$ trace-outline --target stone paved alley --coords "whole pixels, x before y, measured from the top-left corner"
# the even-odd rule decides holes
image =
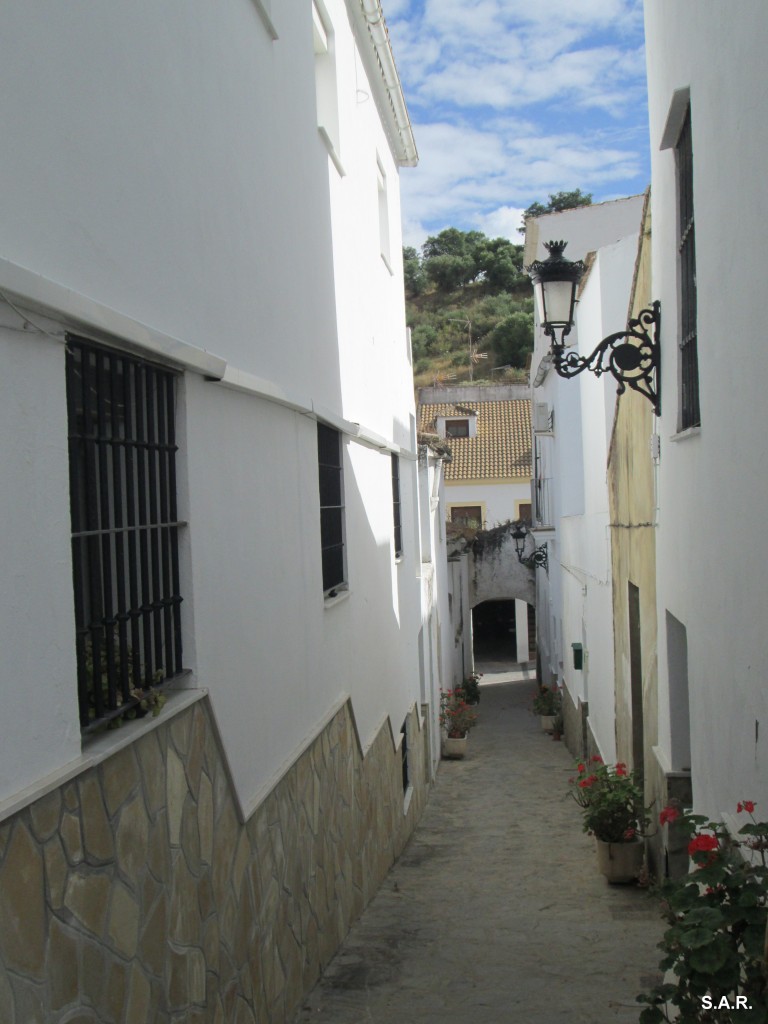
[[[655,947],[664,929],[654,899],[639,887],[609,886],[598,872],[591,839],[582,833],[579,808],[564,796],[573,761],[564,745],[544,736],[529,709],[534,683],[526,671],[513,674],[490,671],[502,666],[481,666],[484,670],[479,726],[472,732],[466,761],[443,761],[426,812],[403,855],[305,1003],[298,1020],[302,1024],[604,1024],[637,1022],[640,1009],[634,996],[658,978],[659,951]]]

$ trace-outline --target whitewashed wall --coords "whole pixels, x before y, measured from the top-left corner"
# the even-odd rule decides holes
[[[548,480],[548,502],[555,533],[541,534],[538,539],[548,543],[549,575],[537,571],[537,633],[545,683],[554,678],[566,684],[573,701],[589,701],[590,727],[605,759],[615,757],[612,613],[606,477],[607,454],[614,413],[616,385],[612,378],[598,379],[588,372],[568,381],[561,378],[545,362],[550,343],[537,324],[532,369],[532,403],[546,402],[554,412],[552,433],[538,434],[539,475]],[[544,216],[527,222],[525,264],[547,257],[543,242],[559,239],[569,242],[565,254],[571,260],[583,259],[590,252],[598,254],[580,294],[575,325],[567,339],[583,355],[588,355],[605,335],[625,328],[643,198],[639,196]],[[572,643],[582,643],[585,657],[582,670],[574,669]]]
[[[5,334],[2,462],[4,519],[17,527],[4,543],[0,693],[13,723],[0,752],[0,800],[77,760],[81,750],[76,704],[62,337],[67,328],[184,369],[179,385],[179,500],[189,524],[182,539],[185,651],[190,685],[208,688],[242,809],[246,814],[342,699],[349,695],[364,747],[388,718],[396,736],[409,708],[420,699],[418,641],[421,607],[415,420],[400,268],[398,169],[343,1],[324,5],[334,29],[338,78],[341,171],[317,131],[311,4],[274,4],[273,34],[251,0],[227,0],[214,8],[197,0],[168,0],[161,17],[147,0],[125,6],[84,0],[75,5],[15,5],[6,12],[0,42],[0,113],[15,141],[0,152],[0,288],[59,338],[53,341],[34,328]],[[322,597],[315,418],[343,429],[350,594],[329,608]],[[400,452],[404,555],[394,560],[390,452]],[[376,160],[387,177],[390,266],[382,260]],[[3,321],[23,325],[3,304]]]
[[[698,811],[708,814],[732,813],[739,799],[754,799],[764,811],[768,803],[768,696],[764,678],[768,653],[765,569],[768,559],[765,507],[768,503],[768,458],[763,438],[766,420],[764,388],[768,373],[768,355],[763,336],[763,253],[768,222],[763,195],[768,143],[764,113],[768,105],[768,83],[764,71],[768,10],[759,0],[748,0],[735,10],[713,2],[645,0],[652,165],[653,291],[662,308],[662,414],[658,426],[661,442],[657,552],[657,587],[659,618],[659,759],[663,768],[681,768],[673,749],[680,737],[680,702],[670,694],[670,663],[675,661],[667,628],[668,615],[683,626],[687,637],[693,795]],[[661,148],[675,90],[689,89],[692,115],[701,429],[678,433],[677,364],[677,286],[675,160],[673,149]]]
[[[446,487],[446,501],[449,511],[452,505],[480,505],[484,510],[484,526],[489,529],[518,517],[520,503],[530,504],[531,497],[530,480],[524,480],[516,483],[498,483],[485,481],[471,482],[451,482]]]

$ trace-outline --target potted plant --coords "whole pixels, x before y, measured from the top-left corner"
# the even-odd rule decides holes
[[[621,762],[613,766],[605,765],[599,756],[594,756],[589,761],[577,763],[576,774],[569,779],[570,793],[583,810],[583,830],[596,838],[599,868],[611,884],[620,884],[635,881],[642,871],[644,856],[644,836],[649,819],[643,804],[643,792],[634,772]]]
[[[561,696],[556,686],[550,687],[540,683],[534,696],[532,706],[533,713],[539,716],[542,730],[547,733],[553,733],[556,719],[561,709]]]
[[[666,972],[665,981],[637,997],[639,1002],[647,1004],[639,1016],[641,1024],[671,1021],[761,1024],[768,1019],[768,985],[766,981],[766,927],[768,923],[768,824],[754,818],[755,803],[745,800],[737,804],[737,821],[747,821],[734,835],[722,824],[671,806],[660,812],[660,824],[675,828],[688,838],[688,852],[695,868],[682,879],[665,882],[661,888],[663,912],[669,926],[659,946],[665,953],[659,967]]]
[[[471,706],[479,705],[480,699],[480,689],[479,685],[480,673],[473,673],[465,679],[462,688],[464,691],[466,702]]]
[[[467,703],[465,693],[462,688],[457,688],[441,692],[440,723],[446,734],[443,740],[443,757],[451,759],[462,758],[466,755],[467,736],[469,731],[476,723],[477,715]]]

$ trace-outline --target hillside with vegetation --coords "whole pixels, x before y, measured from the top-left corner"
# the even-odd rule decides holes
[[[533,301],[530,280],[523,267],[523,246],[503,237],[490,238],[481,232],[448,228],[427,239],[420,251],[408,246],[403,249],[407,325],[411,328],[415,387],[477,381],[522,382],[533,346]],[[534,203],[525,212],[525,217],[591,204],[592,197],[577,190],[550,195],[548,204]]]

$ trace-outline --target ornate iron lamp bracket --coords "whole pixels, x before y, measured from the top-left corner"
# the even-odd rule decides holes
[[[545,543],[535,548],[531,555],[520,558],[521,563],[525,565],[529,568],[535,568],[539,567],[544,569],[548,575],[548,553],[546,541]]]
[[[576,352],[566,350],[562,339],[568,331],[563,331],[558,343],[555,329],[546,324],[545,332],[552,340],[552,351],[555,370],[561,377],[571,378],[588,369],[599,377],[606,371],[611,373],[618,383],[617,393],[622,395],[627,386],[645,396],[652,404],[656,415],[660,416],[661,406],[660,381],[660,353],[659,338],[661,314],[659,301],[654,301],[651,307],[641,311],[637,318],[630,318],[626,331],[612,334],[606,337],[589,356],[583,357]]]

